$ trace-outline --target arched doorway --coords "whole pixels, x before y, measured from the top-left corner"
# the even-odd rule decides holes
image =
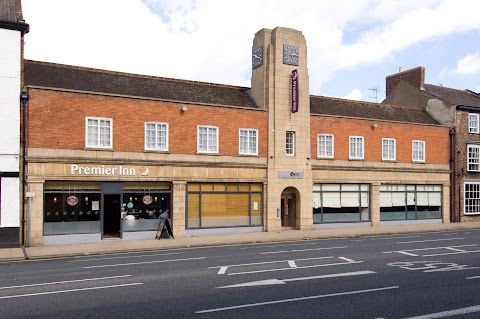
[[[296,222],[296,194],[295,189],[289,187],[285,189],[282,193],[281,198],[281,223],[282,227],[295,228]]]

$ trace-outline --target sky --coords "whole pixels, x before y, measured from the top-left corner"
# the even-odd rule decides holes
[[[286,27],[301,31],[307,40],[310,94],[375,102],[381,102],[385,97],[385,77],[399,71],[425,66],[425,83],[460,89],[468,89],[480,93],[480,0],[246,0],[238,1],[212,0],[22,0],[23,16],[31,31],[25,35],[25,59],[171,78],[250,87],[252,43],[255,33],[264,28]]]

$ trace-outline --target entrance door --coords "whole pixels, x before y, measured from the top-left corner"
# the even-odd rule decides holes
[[[121,196],[118,194],[105,194],[103,200],[104,205],[103,208],[103,238],[119,238],[120,236],[121,207]]]
[[[281,198],[281,215],[282,227],[295,227],[296,215],[296,204],[295,195],[282,195]]]

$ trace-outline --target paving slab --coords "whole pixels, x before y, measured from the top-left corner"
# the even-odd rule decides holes
[[[278,232],[261,232],[187,237],[172,239],[167,238],[129,241],[123,240],[106,240],[101,242],[80,244],[19,248],[6,248],[0,249],[0,262],[30,259],[42,259],[94,255],[127,252],[161,250],[180,248],[246,244],[269,243],[275,242],[309,240],[314,239],[359,237],[369,236],[392,235],[406,233],[449,231],[462,231],[476,229],[480,229],[480,222],[463,222],[465,223],[409,224],[377,226],[367,226],[339,228],[327,228],[308,230],[289,230]]]

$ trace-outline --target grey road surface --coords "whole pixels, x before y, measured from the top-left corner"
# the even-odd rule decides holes
[[[480,318],[480,230],[426,233],[341,239],[333,239],[173,250],[6,263],[0,263],[0,318],[269,318],[360,318],[377,319]]]

